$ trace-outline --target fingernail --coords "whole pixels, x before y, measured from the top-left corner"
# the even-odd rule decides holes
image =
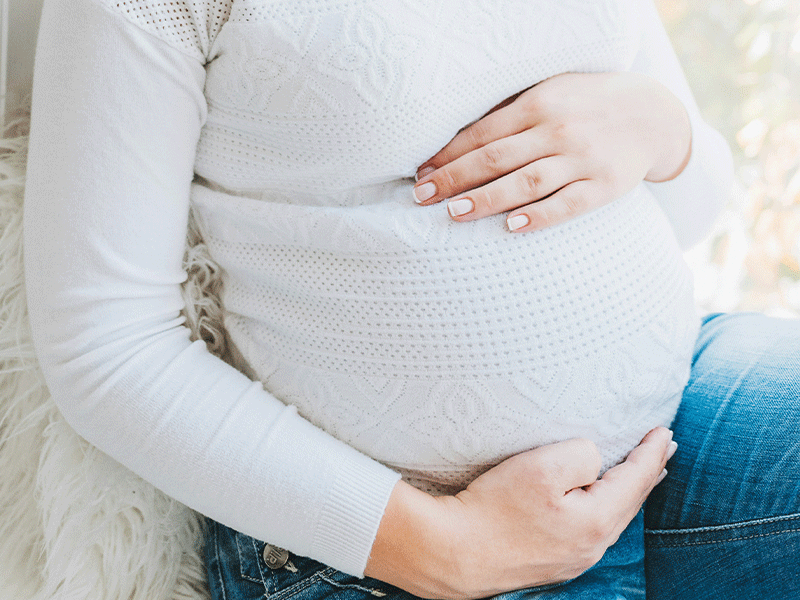
[[[672,441],[669,446],[668,448],[667,455],[667,460],[669,460],[675,453],[678,447],[678,443],[674,441]]]
[[[513,232],[526,226],[530,223],[530,218],[524,214],[512,216],[507,219],[507,226],[509,230]]]
[[[432,182],[428,182],[414,188],[414,195],[416,203],[421,203],[431,198],[436,195],[436,185]]]
[[[460,198],[448,202],[448,211],[452,217],[458,217],[469,213],[474,210],[474,204],[472,200],[468,198]]]
[[[656,481],[656,485],[657,485],[662,481],[664,480],[668,473],[667,469],[663,469],[661,473]]]
[[[418,181],[425,177],[434,171],[436,169],[432,166],[427,166],[417,171],[415,176],[415,180]]]

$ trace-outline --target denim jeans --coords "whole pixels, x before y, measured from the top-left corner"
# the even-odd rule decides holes
[[[206,541],[206,563],[213,600],[254,600],[267,597],[273,600],[374,600],[379,597],[388,600],[419,600],[415,596],[375,579],[350,576],[311,559],[290,554],[285,565],[270,570],[263,556],[265,544],[210,520]],[[643,514],[641,511],[599,563],[578,578],[562,584],[541,586],[496,596],[498,600],[604,600],[629,599],[643,600],[645,596],[643,525]]]
[[[646,548],[647,598],[655,600],[779,599],[800,598],[800,320],[771,319],[755,313],[707,316],[696,346],[693,371],[672,430],[680,447],[668,466],[669,475],[648,498],[646,509]]]
[[[646,574],[647,599],[659,600],[773,599],[800,598],[800,321],[772,319],[754,313],[707,316],[696,346],[692,375],[672,429],[680,447],[668,466],[669,474],[648,499],[643,518],[641,512],[597,565],[579,577],[566,583],[512,592],[497,597],[503,600],[567,600],[644,599]],[[307,558],[290,555],[286,565],[272,571],[262,557],[265,544],[211,521],[206,542],[206,560],[212,597],[216,600],[246,600],[258,598],[313,600],[337,596],[337,600],[363,600],[391,597],[386,600],[416,600],[412,595],[373,579],[352,577]]]

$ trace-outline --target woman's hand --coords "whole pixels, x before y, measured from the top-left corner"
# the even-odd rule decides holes
[[[481,119],[463,130],[443,149],[420,167],[414,193],[417,203],[426,205],[448,199],[448,211],[455,220],[468,221],[511,210],[506,220],[510,230],[524,232],[555,225],[602,206],[629,191],[642,181],[665,181],[678,176],[688,162],[691,152],[691,129],[687,113],[678,98],[658,81],[637,73],[565,74],[548,79],[505,102]]]
[[[574,578],[596,563],[616,540],[637,513],[652,489],[664,478],[664,466],[676,448],[669,430],[658,428],[651,431],[623,463],[611,469],[598,481],[601,459],[594,443],[584,440],[572,440],[540,448],[511,457],[478,478],[456,496],[433,498],[401,482],[395,489],[380,527],[367,568],[367,574],[425,598],[471,599]]]

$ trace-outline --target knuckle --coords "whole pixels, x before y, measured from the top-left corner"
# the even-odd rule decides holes
[[[518,180],[521,194],[525,197],[530,198],[537,198],[542,183],[540,174],[534,168],[524,168],[519,171],[519,176]]]
[[[618,182],[619,178],[612,165],[605,160],[600,158],[592,158],[593,162],[595,165],[595,170],[597,174],[597,178],[602,181],[605,185],[614,188]]]
[[[553,494],[545,494],[542,494],[543,507],[549,519],[553,522],[558,522],[562,521],[566,511],[560,498]],[[544,489],[551,490],[550,486],[546,485]]]
[[[552,226],[558,222],[558,217],[555,213],[551,205],[546,204],[541,206],[535,206],[535,212],[532,210],[531,218],[536,224],[538,228],[544,228]]]
[[[501,148],[494,142],[483,147],[482,152],[482,159],[486,166],[492,171],[497,172],[503,170],[504,154]]]
[[[550,123],[550,135],[553,141],[558,144],[562,144],[571,138],[571,130],[568,124],[562,121],[554,121]]]
[[[542,497],[548,500],[550,499],[546,492],[554,483],[558,481],[558,477],[557,468],[549,462],[535,461],[537,462],[528,462],[523,466],[522,475],[525,480],[536,483],[538,487],[543,488]]]
[[[565,216],[570,217],[574,217],[584,213],[588,207],[588,202],[584,194],[572,192],[574,193],[566,193],[562,196],[561,200],[563,207]]]
[[[593,555],[606,539],[606,533],[604,524],[598,522],[589,527],[586,533],[586,537],[588,544],[587,551],[589,555]]]
[[[542,88],[540,87],[534,86],[520,96],[519,101],[524,103],[524,108],[532,113],[545,114],[548,110],[547,94],[542,92]]]
[[[473,200],[475,203],[476,210],[480,210],[480,212],[488,214],[493,214],[498,211],[497,207],[499,201],[497,191],[481,191],[473,195]]]
[[[605,549],[601,548],[596,548],[586,556],[586,568],[585,570],[590,568],[597,564],[603,557],[605,553]]]
[[[587,511],[580,514],[572,515],[575,522],[582,534],[579,538],[580,543],[584,552],[590,552],[599,547],[606,548],[609,535],[613,530],[613,524],[612,519],[605,515],[599,514],[594,511]]]
[[[467,128],[464,132],[468,143],[477,148],[483,146],[488,133],[486,124],[483,120],[479,120]]]
[[[448,196],[450,192],[457,189],[457,183],[455,175],[450,168],[444,167],[436,171],[435,178],[436,187],[440,196]]]

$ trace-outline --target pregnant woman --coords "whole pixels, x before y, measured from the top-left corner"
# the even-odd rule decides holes
[[[86,438],[159,488],[211,518],[207,549],[210,588],[217,598],[333,593],[474,598],[521,589],[532,598],[643,597],[644,582],[642,503],[675,449],[668,432],[690,374],[700,324],[693,309],[691,278],[679,251],[705,233],[728,188],[729,154],[720,138],[701,120],[652,5],[632,0],[530,1],[200,0],[49,0],[45,5],[37,59],[26,208],[26,273],[33,333],[44,373],[64,416]],[[181,318],[182,257],[190,205],[215,261],[224,268],[225,327],[233,349],[231,367],[190,340]],[[686,476],[699,489],[708,479],[699,470]],[[728,393],[719,388],[708,402],[721,403]],[[672,512],[677,523],[693,504]]]

